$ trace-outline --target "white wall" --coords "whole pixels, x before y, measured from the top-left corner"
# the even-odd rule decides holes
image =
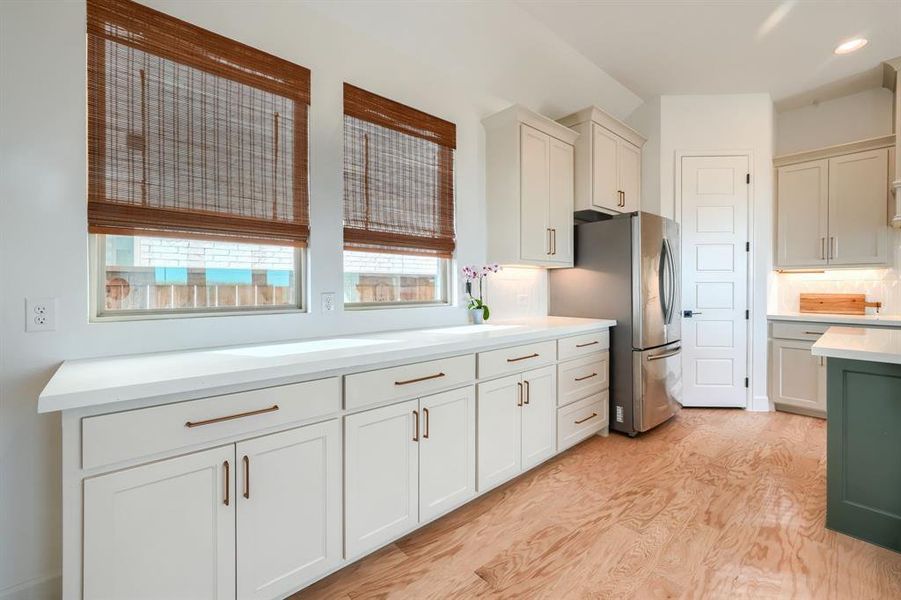
[[[708,152],[746,150],[752,154],[752,260],[751,337],[752,371],[751,376],[752,410],[768,410],[766,375],[766,320],[768,283],[772,275],[773,190],[773,104],[768,94],[740,94],[736,95],[686,95],[661,97],[660,138],[660,207],[662,215],[673,217],[675,212],[675,174],[677,153],[683,151],[703,151]]]
[[[782,112],[776,113],[776,131],[775,154],[780,155],[830,146],[863,139],[892,134],[892,116],[893,94],[885,88],[873,88],[853,94]]]
[[[388,44],[372,39],[371,35],[390,35],[393,31],[336,22],[325,3],[249,0],[193,2],[152,1],[153,7],[312,68],[312,104],[310,114],[311,174],[310,313],[89,324],[86,217],[85,7],[81,1],[5,1],[0,4],[0,315],[0,598],[54,598],[60,565],[60,447],[58,415],[36,415],[36,396],[63,359],[339,334],[356,331],[462,323],[467,318],[461,306],[323,314],[318,311],[320,292],[341,290],[342,82],[348,81],[457,123],[457,166],[458,264],[483,262],[485,246],[483,136],[480,119],[515,102],[564,114],[595,103],[622,117],[633,110],[640,100],[550,33],[521,18],[521,9],[509,3],[432,3],[429,10],[407,4],[397,6],[395,29],[432,32],[436,38],[495,51],[462,54],[460,69],[453,55],[429,44],[417,49],[415,36],[393,36]],[[497,317],[546,313],[546,276],[543,271],[509,272],[497,289]],[[24,297],[59,297],[57,332],[24,333]],[[379,22],[368,5],[373,24],[391,20],[381,13]],[[504,315],[504,298],[516,308]],[[440,13],[444,21],[430,21],[429,16]]]

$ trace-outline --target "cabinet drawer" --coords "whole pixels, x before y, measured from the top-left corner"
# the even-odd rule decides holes
[[[821,335],[825,333],[832,325],[824,323],[807,323],[809,322],[794,323],[774,321],[772,324],[772,337],[777,338],[817,341]]]
[[[604,391],[567,406],[558,409],[558,452],[572,446],[598,432],[608,425],[609,418],[608,403],[608,391]]]
[[[556,354],[556,341],[547,341],[484,352],[478,354],[478,376],[483,379],[522,371],[553,362]]]
[[[459,384],[471,383],[475,378],[475,356],[470,354],[355,374],[345,377],[345,409],[352,410],[387,401],[416,397]]]
[[[558,359],[563,360],[595,353],[609,349],[609,329],[588,334],[558,339]]]
[[[336,413],[340,410],[340,387],[338,377],[320,380],[262,389],[154,407],[85,418],[82,422],[82,464],[85,469],[97,467],[244,434],[250,434],[267,428]]]
[[[597,393],[608,388],[609,384],[609,355],[606,351],[601,354],[575,359],[558,364],[558,405],[563,406]]]

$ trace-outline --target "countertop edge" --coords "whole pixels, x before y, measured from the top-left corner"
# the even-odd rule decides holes
[[[787,314],[767,313],[767,321],[802,322],[811,322],[831,324],[850,325],[864,325],[873,327],[894,328],[901,328],[901,315],[892,315],[888,316],[882,315],[846,315],[815,313],[801,314]]]
[[[616,320],[597,319],[590,323],[563,324],[534,331],[513,332],[500,338],[453,340],[426,348],[421,347],[411,350],[393,349],[359,356],[328,359],[305,360],[297,363],[266,366],[256,369],[218,375],[215,383],[209,381],[210,375],[117,386],[96,390],[56,393],[46,393],[46,388],[38,397],[38,414],[107,406],[113,411],[117,405],[140,403],[150,406],[220,395],[338,376],[442,358],[463,353],[483,352],[508,346],[555,339],[608,329],[616,325]],[[396,333],[392,331],[382,331],[370,335],[380,335]],[[69,361],[65,361],[57,367],[54,376]],[[407,334],[423,330],[400,330]]]

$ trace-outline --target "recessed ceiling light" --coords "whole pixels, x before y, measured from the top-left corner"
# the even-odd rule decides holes
[[[856,38],[845,42],[836,47],[834,51],[835,55],[842,55],[851,53],[862,48],[868,44],[868,40],[864,38]]]

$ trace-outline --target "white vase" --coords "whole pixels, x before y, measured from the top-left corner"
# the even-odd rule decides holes
[[[473,324],[480,324],[484,323],[484,314],[483,309],[479,308],[477,309],[471,309],[469,310],[471,318]]]

